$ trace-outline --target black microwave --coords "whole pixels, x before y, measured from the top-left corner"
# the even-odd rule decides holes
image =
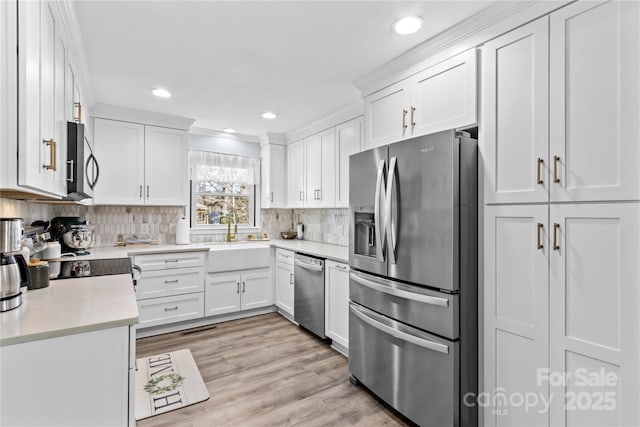
[[[92,196],[99,177],[99,166],[88,139],[85,133],[85,128],[83,124],[74,122],[67,122],[67,136],[68,140],[67,151],[67,200],[72,200],[76,201],[94,197]]]

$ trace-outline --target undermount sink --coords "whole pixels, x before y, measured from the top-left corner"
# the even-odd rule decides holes
[[[253,243],[244,243],[242,244],[221,242],[223,244],[215,244],[210,246],[208,257],[208,272],[220,272],[269,267],[269,253],[270,249],[267,244]]]

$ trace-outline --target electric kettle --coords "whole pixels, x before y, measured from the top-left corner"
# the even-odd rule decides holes
[[[0,218],[0,312],[11,310],[21,305],[21,294],[20,287],[29,285],[29,276],[26,259],[18,252],[22,249],[22,237],[24,226],[22,218]]]

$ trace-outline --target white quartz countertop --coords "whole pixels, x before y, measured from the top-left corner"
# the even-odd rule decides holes
[[[0,346],[4,346],[98,330],[121,326],[137,324],[139,314],[132,282],[131,274],[116,275],[56,280],[50,281],[50,287],[22,292],[22,305],[15,309],[0,314]]]
[[[114,247],[104,247],[88,248],[90,254],[74,257],[64,257],[63,260],[84,260],[118,258],[123,258],[135,255],[163,253],[210,251],[208,249],[221,250],[239,248],[243,245],[268,245],[289,250],[306,253],[310,255],[345,263],[349,262],[348,247],[311,241],[294,239],[289,240],[281,239],[275,239],[267,241],[245,241],[229,243],[220,242],[218,243],[194,243],[186,245],[167,244],[155,245],[137,245]]]
[[[322,258],[330,259],[336,261],[345,263],[349,263],[349,251],[348,247],[311,241],[292,239],[288,240],[282,239],[277,240],[271,240],[271,245],[276,247],[304,253]]]

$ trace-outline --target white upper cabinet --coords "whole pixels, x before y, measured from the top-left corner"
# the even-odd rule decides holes
[[[551,201],[640,200],[640,77],[640,3],[634,1],[578,2],[551,14],[550,89],[550,154],[552,182],[551,187]]]
[[[301,140],[287,146],[287,191],[288,195],[287,200],[287,206],[291,208],[300,207],[304,206],[305,193],[304,180],[304,141]]]
[[[94,119],[94,141],[96,157],[100,165],[100,176],[94,192],[94,200],[96,204],[123,204],[140,205],[144,204],[144,125],[110,120]]]
[[[549,177],[548,144],[548,16],[534,22],[519,28],[486,44],[484,48],[484,83],[485,87],[483,109],[484,115],[483,124],[485,143],[485,203],[544,202],[548,200]]]
[[[145,149],[144,160],[145,184],[145,204],[165,206],[170,205],[186,205],[188,190],[188,151],[186,133],[180,130],[150,126],[145,126]]]
[[[100,176],[94,195],[95,204],[154,205],[166,206],[186,204],[188,192],[187,169],[187,145],[185,131],[111,120],[95,119],[94,140],[96,156],[100,164]]]
[[[424,135],[443,130],[475,125],[476,121],[476,92],[477,88],[476,73],[476,52],[474,48],[466,52],[427,69],[417,74],[410,79],[411,103],[408,123],[411,136]]]
[[[261,149],[261,191],[262,195],[261,208],[284,208],[286,200],[285,193],[285,172],[286,174],[285,162],[286,150],[285,146],[273,144],[265,144]]]
[[[364,150],[399,141],[409,134],[408,123],[409,117],[407,117],[410,101],[409,86],[409,82],[405,80],[397,83],[379,91],[365,98],[365,139],[363,148]]]
[[[361,148],[362,136],[362,117],[361,117],[340,125],[336,127],[335,133],[336,137],[336,158],[335,162],[336,174],[336,183],[335,206],[344,208],[349,207],[349,156],[359,152]]]
[[[305,161],[306,189],[304,206],[309,208],[324,207],[331,207],[335,206],[335,191],[336,179],[335,156],[335,129],[332,128],[328,130],[304,139],[305,149]]]
[[[370,95],[365,98],[365,137],[363,149],[368,149],[405,139],[448,129],[472,126],[476,123],[476,89],[476,56],[475,49],[471,49]]]
[[[18,2],[18,111],[18,136],[18,185],[57,196],[66,196],[66,126],[64,101],[65,97],[65,74],[68,45],[57,7],[54,2],[42,1],[38,2]]]

